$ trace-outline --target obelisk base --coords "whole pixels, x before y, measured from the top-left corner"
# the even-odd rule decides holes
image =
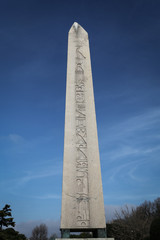
[[[54,240],[116,240],[113,238],[57,238]]]
[[[92,236],[97,239],[97,238],[101,239],[99,238],[103,238],[103,239],[107,237],[106,232],[106,228],[90,229],[89,228],[85,229],[84,228],[82,229],[60,229],[61,231],[61,238],[65,239],[66,238],[70,238],[70,232],[92,232],[93,235]]]

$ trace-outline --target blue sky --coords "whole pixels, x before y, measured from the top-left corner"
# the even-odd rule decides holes
[[[160,2],[156,0],[120,0],[82,0],[78,2],[73,1],[35,0],[6,0],[0,2],[0,116],[0,197],[0,209],[7,203],[11,205],[14,218],[17,224],[17,229],[29,235],[33,227],[41,222],[46,223],[53,233],[59,228],[61,209],[63,150],[65,99],[67,48],[68,32],[73,22],[77,21],[89,33],[96,110],[101,161],[104,201],[106,208],[106,218],[111,219],[114,209],[124,205],[137,205],[146,200],[153,200],[160,196],[159,184],[160,180],[160,74]]]

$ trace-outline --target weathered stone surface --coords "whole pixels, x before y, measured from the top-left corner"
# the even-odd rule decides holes
[[[92,78],[90,56],[88,34],[79,24],[74,23],[69,32],[68,41],[67,81],[66,92],[65,124],[64,151],[63,176],[62,198],[61,229],[95,229],[99,228],[101,229],[106,228],[104,205],[102,187],[100,163],[96,120],[94,98]]]

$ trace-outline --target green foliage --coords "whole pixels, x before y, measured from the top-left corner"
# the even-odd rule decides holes
[[[28,239],[24,236],[26,235],[20,234],[18,234],[20,233],[16,231],[12,228],[8,228],[4,230],[1,230],[0,233],[0,240],[26,240]]]
[[[159,218],[155,218],[152,222],[150,229],[150,240],[160,240],[160,216]]]
[[[4,208],[1,210],[0,211],[0,230],[2,230],[3,225],[4,227],[13,226],[13,227],[15,226],[15,222],[13,222],[13,218],[12,218],[10,205],[6,204]]]

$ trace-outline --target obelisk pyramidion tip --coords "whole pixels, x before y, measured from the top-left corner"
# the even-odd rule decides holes
[[[77,32],[79,25],[77,22],[74,22],[73,26],[76,32]]]
[[[76,22],[74,22],[71,27],[69,31],[69,33],[72,33],[70,34],[74,33],[78,36],[79,33],[81,36],[84,35],[82,36],[87,35],[88,37],[88,34],[80,24]]]

